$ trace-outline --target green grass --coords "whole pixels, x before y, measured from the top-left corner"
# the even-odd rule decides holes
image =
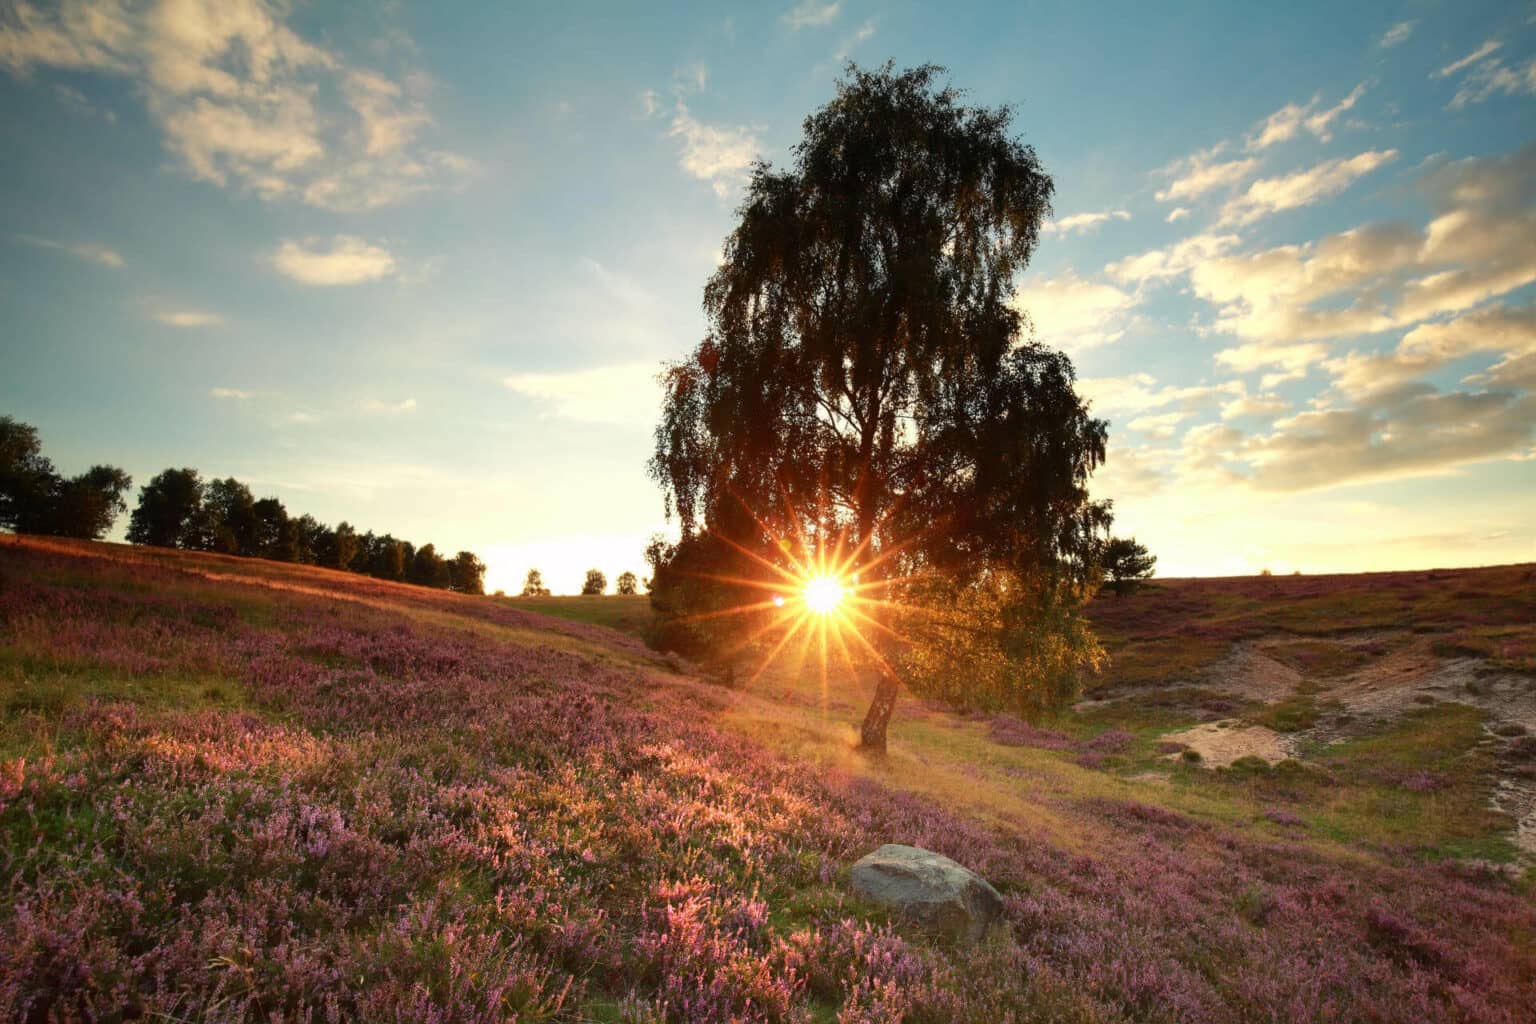
[[[579,622],[607,627],[635,636],[643,636],[653,617],[649,597],[645,595],[599,595],[586,596],[509,597],[496,599],[511,607]]]

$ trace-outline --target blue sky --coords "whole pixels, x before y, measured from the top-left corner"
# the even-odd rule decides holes
[[[109,460],[143,481],[170,464],[239,477],[292,509],[487,557],[492,585],[515,589],[534,564],[557,590],[575,590],[586,566],[640,570],[643,538],[663,525],[660,494],[643,472],[658,400],[653,373],[702,337],[701,297],[753,157],[785,163],[805,115],[829,98],[843,62],[942,63],[975,103],[1014,105],[1018,130],[1056,180],[1056,218],[1018,287],[1039,339],[1070,351],[1097,412],[1111,420],[1111,459],[1095,485],[1170,574],[1401,568],[1536,560],[1536,5],[1505,3],[1083,5],[812,2],[771,5],[374,4],[81,0],[36,5],[0,3],[0,410],[34,424],[63,471]]]

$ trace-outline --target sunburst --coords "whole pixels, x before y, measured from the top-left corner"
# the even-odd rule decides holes
[[[870,535],[850,547],[845,541],[847,531],[831,528],[820,529],[815,537],[808,535],[800,516],[790,517],[796,524],[793,536],[785,536],[752,513],[776,558],[767,557],[721,534],[719,538],[760,570],[751,576],[693,574],[763,592],[763,599],[686,617],[684,622],[752,614],[764,615],[765,622],[722,653],[728,659],[773,637],[750,676],[754,681],[787,651],[802,669],[814,657],[825,697],[833,662],[840,662],[851,679],[858,673],[860,662],[893,677],[897,673],[872,637],[907,641],[892,625],[900,612],[914,610],[890,599],[891,588],[914,577],[888,574],[891,563],[912,541],[889,543],[872,556]]]

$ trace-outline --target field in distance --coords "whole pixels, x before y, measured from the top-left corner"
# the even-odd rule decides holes
[[[892,725],[892,757],[877,765],[850,751],[870,682],[783,661],[732,690],[692,676],[639,644],[646,598],[478,599],[295,566],[106,545],[0,538],[0,1015],[8,1019],[274,1019],[941,1021],[1523,1020],[1536,996],[1536,903],[1522,825],[1534,767],[1531,567],[1374,576],[1168,581],[1092,609],[1115,663],[1071,712],[1047,723],[955,714],[905,698]],[[849,892],[848,865],[886,841],[935,848],[981,872],[1004,894],[1006,925],[981,946],[956,948],[893,922]]]

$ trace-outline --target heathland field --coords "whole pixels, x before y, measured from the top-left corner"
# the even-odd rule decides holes
[[[0,537],[0,1017],[7,1020],[880,1021],[1528,1021],[1536,999],[1536,736],[1536,572],[1530,567],[1353,576],[1162,582],[1091,609],[1113,663],[1072,711],[1046,723],[953,714],[904,697],[884,762],[854,755],[850,743],[872,681],[786,657],[728,689],[644,648],[645,598],[479,599],[253,559]],[[985,875],[1005,896],[1005,925],[978,946],[956,947],[906,928],[849,892],[849,864],[887,841],[937,849]]]

